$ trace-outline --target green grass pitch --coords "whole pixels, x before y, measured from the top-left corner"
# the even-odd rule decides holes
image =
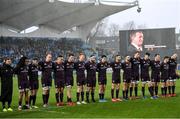
[[[161,118],[159,117],[166,118],[180,118],[180,82],[178,79],[177,83],[176,88],[177,97],[165,98],[160,98],[156,100],[151,100],[149,97],[149,93],[146,87],[146,94],[148,97],[148,99],[141,99],[118,102],[115,103],[111,102],[111,74],[107,74],[108,80],[105,96],[105,98],[109,101],[105,103],[99,103],[98,100],[98,84],[96,87],[96,94],[95,92],[96,99],[96,103],[92,103],[85,105],[77,105],[73,107],[66,106],[62,107],[56,107],[55,92],[54,84],[51,90],[50,94],[49,107],[47,108],[43,108],[42,105],[42,91],[41,84],[38,92],[36,104],[40,107],[37,109],[28,110],[24,111],[19,111],[17,110],[18,104],[18,93],[17,80],[18,79],[14,78],[14,86],[13,97],[12,108],[15,110],[12,112],[2,112],[2,107],[0,107],[0,118],[67,118],[117,118],[121,117],[122,118],[130,118],[128,117],[137,118],[149,118],[154,117]],[[76,86],[74,86],[73,89],[73,101],[76,101]],[[122,98],[122,86],[121,84],[120,95]],[[65,89],[64,101],[66,101],[66,91]],[[138,92],[140,96],[141,94],[141,89],[139,88]],[[159,87],[159,94],[161,93]]]

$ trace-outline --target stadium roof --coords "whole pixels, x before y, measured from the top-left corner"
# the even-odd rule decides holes
[[[15,30],[20,31],[21,31],[32,26],[38,26],[42,25],[49,28],[62,32],[75,26],[78,26],[86,24],[93,21],[97,21],[102,19],[103,18],[118,12],[128,9],[137,5],[136,2],[133,2],[121,5],[109,5],[102,3],[98,4],[100,5],[96,5],[93,3],[69,3],[58,0],[56,0],[52,3],[49,2],[49,0],[0,0],[0,23],[8,26]]]

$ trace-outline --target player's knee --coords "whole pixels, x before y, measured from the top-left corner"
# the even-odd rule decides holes
[[[33,90],[31,90],[30,95],[33,96],[34,94]]]
[[[90,88],[86,88],[86,92],[89,92],[90,90]]]
[[[28,95],[28,91],[25,91],[25,95]]]
[[[47,94],[47,90],[43,90],[43,94]]]
[[[64,89],[62,89],[61,88],[60,93],[63,93],[64,91]]]
[[[78,93],[82,91],[81,90],[80,88],[77,88],[77,91]]]
[[[33,92],[33,95],[36,95],[37,91],[35,89]]]
[[[59,91],[58,87],[57,89],[56,87],[56,93],[60,92]]]
[[[160,86],[163,88],[166,86],[164,85]]]
[[[120,89],[120,84],[117,84],[116,87],[116,89]]]
[[[83,89],[82,87],[81,92],[84,92],[84,88]]]
[[[24,94],[24,92],[20,92],[19,96],[20,100],[23,96]]]
[[[126,86],[123,86],[123,90],[126,90]]]

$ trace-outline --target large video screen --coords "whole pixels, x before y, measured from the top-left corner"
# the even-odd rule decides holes
[[[152,54],[159,53],[163,56],[168,55],[170,55],[175,51],[176,47],[175,28],[163,28],[159,29],[148,29],[130,30],[123,30],[119,31],[120,54],[123,55],[132,55],[134,52],[139,51],[143,53],[148,52]]]

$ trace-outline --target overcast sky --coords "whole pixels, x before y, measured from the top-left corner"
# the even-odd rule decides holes
[[[142,9],[142,10],[139,14],[137,11],[137,7],[133,8],[127,10],[113,15],[109,17],[109,23],[115,23],[120,25],[121,26],[129,21],[133,21],[137,24],[139,25],[144,24],[149,28],[157,28],[170,27],[174,27],[176,28],[176,32],[180,32],[180,0],[139,0],[140,4],[140,6]]]

